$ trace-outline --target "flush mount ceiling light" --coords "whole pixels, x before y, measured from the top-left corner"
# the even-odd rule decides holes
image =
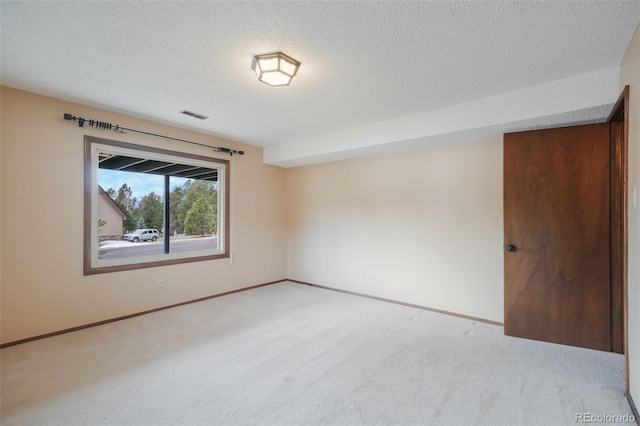
[[[293,76],[295,76],[300,65],[300,62],[280,52],[267,54],[255,55],[253,58],[252,68],[260,81],[271,86],[282,86],[289,85]]]

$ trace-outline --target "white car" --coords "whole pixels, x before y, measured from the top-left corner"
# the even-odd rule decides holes
[[[159,237],[159,231],[155,229],[137,229],[131,233],[124,234],[124,240],[129,241],[135,242],[144,241],[156,241]]]

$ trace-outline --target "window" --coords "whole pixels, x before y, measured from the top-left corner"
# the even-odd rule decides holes
[[[184,153],[140,146],[117,141],[85,136],[85,173],[84,275],[229,257],[229,161]]]

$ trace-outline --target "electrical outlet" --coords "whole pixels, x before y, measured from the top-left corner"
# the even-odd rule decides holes
[[[164,287],[164,282],[163,278],[159,278],[157,283],[157,287],[162,288],[160,287]]]
[[[365,279],[367,276],[367,270],[366,268],[362,268],[362,275]]]

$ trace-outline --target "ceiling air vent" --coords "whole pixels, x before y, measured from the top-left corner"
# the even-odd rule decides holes
[[[182,110],[181,113],[198,119],[203,120],[208,119],[209,117],[199,114],[186,110]]]

